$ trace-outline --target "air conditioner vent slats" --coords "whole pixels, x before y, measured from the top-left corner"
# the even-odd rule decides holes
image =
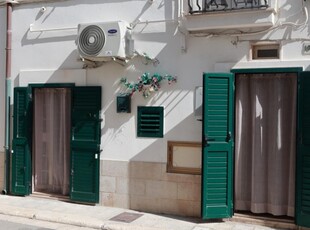
[[[95,25],[90,25],[85,28],[84,28],[79,37],[79,42],[81,51],[85,54],[88,55],[98,55],[104,46],[105,44],[105,35],[103,30],[99,27]]]
[[[115,60],[116,57],[119,60],[124,60],[129,57],[131,57],[134,49],[133,45],[130,45],[132,40],[130,27],[128,23],[124,21],[112,21],[108,22],[83,23],[78,25],[77,42],[77,48],[79,53],[82,58],[87,60],[94,61],[106,61]]]

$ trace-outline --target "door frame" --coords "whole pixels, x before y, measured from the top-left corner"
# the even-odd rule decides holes
[[[34,120],[34,116],[33,111],[34,107],[34,103],[33,103],[35,99],[34,96],[34,91],[35,89],[52,88],[63,88],[70,89],[72,92],[72,88],[76,86],[75,85],[74,83],[51,83],[43,84],[37,83],[39,84],[29,84],[28,87],[28,91],[29,95],[31,95],[30,99],[31,107],[31,127],[33,127],[35,121]],[[34,190],[33,171],[35,168],[34,161],[33,138],[33,128],[32,128],[30,133],[29,134],[29,140],[31,153],[30,172],[30,184],[31,182],[30,194],[35,191]],[[71,160],[69,160],[69,164],[68,165],[70,169],[71,167]],[[71,159],[71,150],[69,153],[70,158],[68,159]],[[71,127],[70,129],[70,139],[71,137]],[[70,178],[68,178],[70,184]],[[72,96],[70,100],[72,101]],[[69,187],[70,189],[70,185],[69,183]]]
[[[303,71],[303,67],[288,67],[280,68],[282,67],[279,67],[275,68],[254,68],[236,69],[232,69],[230,73],[234,73],[234,78],[236,74],[257,74],[284,73],[296,73],[297,75],[297,106],[295,111],[296,113],[296,143],[295,150],[296,148],[295,173],[295,214],[294,218],[296,225],[297,213],[299,204],[298,197],[298,193],[297,189],[300,185],[300,180],[297,172],[297,168],[299,160],[298,160],[300,157],[298,153],[298,135],[300,127],[299,126],[298,116],[299,108],[298,104],[299,98],[299,89],[300,87],[299,82],[299,78],[301,74]],[[235,160],[232,161],[235,162]],[[235,126],[235,121],[234,124]]]
[[[67,88],[71,89],[76,86],[75,85],[74,83],[47,83],[45,84],[36,83],[32,84],[29,84],[28,87],[28,95],[30,99],[31,107],[31,118],[30,123],[31,121],[31,126],[32,128],[34,123],[33,116],[33,102],[35,99],[33,95],[34,95],[34,89],[51,88]],[[30,176],[29,180],[31,185],[30,192],[30,194],[34,191],[33,188],[34,183],[32,179],[33,179],[33,173],[34,168],[33,161],[33,129],[31,129],[31,131],[29,134],[30,152],[31,150],[30,158],[31,156],[30,167]],[[70,138],[71,136],[71,128],[70,130]],[[71,161],[69,167],[71,168]],[[71,155],[71,150],[69,154]],[[70,177],[69,180],[70,182]]]
[[[282,67],[270,68],[247,68],[239,69],[241,68],[231,69],[230,73],[234,74],[233,75],[233,79],[234,79],[236,74],[240,73],[241,74],[251,74],[258,73],[256,74],[263,73],[261,74],[276,73],[296,73],[297,75],[297,83],[298,81],[297,88],[298,86],[297,91],[298,94],[299,86],[299,80],[300,74],[303,70],[303,67],[286,67],[280,68]],[[205,186],[203,182],[204,181],[203,174],[202,175],[202,187],[201,192],[202,190],[201,198],[202,202],[204,200],[204,196]],[[296,222],[297,210],[297,193],[296,191],[295,198],[295,220]],[[298,156],[297,147],[298,143],[296,141],[296,168],[297,170]],[[234,154],[235,150],[234,147],[234,143],[233,146],[233,153],[232,168],[234,168],[235,164]],[[297,188],[299,181],[297,178],[297,171],[296,174],[296,183],[295,188]],[[296,134],[298,134],[298,120],[297,118],[296,125],[296,130],[297,130]],[[235,107],[233,104],[233,116],[235,116]],[[232,179],[233,188],[232,189],[234,195],[234,179]],[[298,106],[298,102],[297,100],[297,105],[296,112],[297,114],[299,110]],[[232,196],[232,205],[233,207],[234,201],[234,196]],[[231,208],[233,209],[231,215],[232,217],[234,214],[234,207]],[[233,127],[235,127],[235,121],[233,121]],[[205,216],[201,216],[205,219],[209,219]],[[203,131],[204,129],[204,122],[203,124]],[[204,163],[203,162],[202,167],[204,167]],[[203,202],[201,208],[203,209]],[[204,75],[209,73],[205,72]],[[233,96],[233,100],[235,100],[234,96]],[[235,95],[235,91],[233,94],[234,95]],[[236,102],[234,101],[233,101],[234,104]],[[213,218],[217,218],[215,217],[210,217]],[[234,88],[234,92],[235,90],[235,86]],[[234,178],[233,174],[232,177]],[[204,137],[203,140],[204,142]],[[217,217],[220,218],[222,217]],[[298,96],[297,99],[298,100]]]
[[[31,159],[33,112],[32,114],[33,98],[33,88],[71,88],[71,98],[72,102],[71,107],[70,152],[70,166],[71,170],[70,181],[70,199],[74,201],[86,203],[99,203],[100,161],[101,123],[102,90],[102,86],[76,86],[71,83],[60,84],[29,84],[28,87],[14,87],[14,123],[13,146],[14,153],[12,157],[12,194],[17,195],[29,195],[32,191],[32,165]]]
[[[12,187],[11,190],[13,194],[20,195],[28,195],[32,193],[33,189],[33,183],[32,179],[33,169],[33,160],[32,162],[33,157],[32,144],[33,146],[32,140],[33,142],[33,132],[32,128],[33,124],[33,89],[38,88],[71,88],[75,87],[75,83],[52,83],[40,84],[33,83],[35,84],[29,84],[25,87],[20,87],[25,89],[26,91],[26,98],[28,106],[27,112],[27,116],[28,118],[26,122],[26,130],[25,137],[27,140],[27,147],[29,150],[29,156],[24,156],[27,158],[27,162],[24,170],[26,182],[25,181],[27,187],[25,191],[26,191],[26,194],[17,192],[14,188],[13,190],[14,185],[12,183]],[[15,109],[17,101],[16,102],[17,98],[14,98],[14,114],[13,116],[15,121],[15,116],[17,116]],[[14,128],[14,136],[17,131],[16,130],[16,125],[14,120],[13,130]],[[13,169],[12,172],[12,178],[16,178],[16,173]],[[15,137],[13,137],[12,143],[13,149],[13,151],[15,147],[14,142]],[[14,167],[14,165],[12,165],[12,170]],[[14,164],[14,161],[12,161],[12,164]],[[11,158],[14,159],[14,156]],[[71,137],[71,132],[70,135]]]

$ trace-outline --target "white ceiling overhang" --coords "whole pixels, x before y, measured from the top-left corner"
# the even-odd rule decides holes
[[[66,1],[68,0],[0,0],[0,6],[6,5],[7,3],[18,4],[36,3],[43,2],[53,2]]]

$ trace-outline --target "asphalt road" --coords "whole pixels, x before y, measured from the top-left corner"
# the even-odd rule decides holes
[[[49,222],[45,221],[39,221],[34,219],[30,219],[18,217],[2,215],[0,213],[0,230],[94,230],[94,229],[78,227],[79,226],[74,226],[56,223]]]
[[[0,229],[7,230],[52,230],[48,228],[45,228],[29,225],[17,223],[6,221],[0,220]]]

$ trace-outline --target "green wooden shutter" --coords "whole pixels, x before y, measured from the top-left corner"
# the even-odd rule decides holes
[[[233,75],[228,73],[205,73],[203,80],[203,140],[202,173],[202,218],[207,219],[231,217],[233,212],[232,196],[233,192],[233,136]]]
[[[296,223],[301,226],[310,227],[310,72],[301,72],[299,79],[298,102],[298,132],[297,151],[296,178],[297,182],[296,187]]]
[[[100,122],[101,98],[101,87],[75,87],[72,91],[72,116],[71,151],[71,191],[70,195],[72,200],[95,203],[99,202],[99,174],[101,129]]]
[[[13,135],[13,142],[12,165],[12,193],[16,195],[27,195],[30,193],[31,179],[31,153],[30,149],[31,145],[30,135],[31,125],[31,110],[30,101],[28,96],[28,92],[26,87],[18,87],[14,89],[14,112]]]

